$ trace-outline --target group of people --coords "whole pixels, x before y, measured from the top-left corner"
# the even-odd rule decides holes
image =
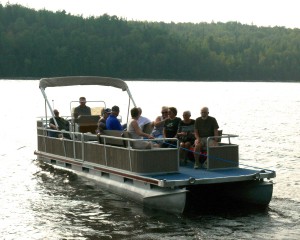
[[[118,117],[120,110],[118,106],[113,106],[110,110],[110,108],[103,109],[101,116],[98,122],[96,133],[101,133],[105,130],[117,130],[121,131],[125,130],[129,132],[134,139],[149,139],[172,138],[177,138],[180,143],[180,158],[185,164],[188,158],[189,150],[194,145],[194,157],[195,161],[194,168],[200,168],[199,156],[202,149],[204,149],[208,144],[216,144],[218,140],[218,129],[219,127],[217,121],[214,117],[209,116],[209,110],[206,106],[201,109],[201,116],[195,119],[191,119],[191,111],[184,111],[182,117],[184,118],[177,117],[177,109],[174,107],[169,107],[163,106],[161,110],[161,115],[152,121],[142,115],[142,109],[138,107],[131,108],[131,118],[127,125],[121,125]],[[157,147],[168,148],[177,147],[175,142],[170,140],[164,141],[160,140],[156,141],[134,141],[134,148],[150,148]],[[86,100],[84,96],[79,98],[80,105],[74,109],[74,119],[81,115],[91,115],[91,111],[90,107],[86,106]],[[50,119],[50,127],[56,130],[68,129],[68,122],[59,116],[58,110],[54,110],[55,118],[58,125],[56,125],[53,119]],[[211,143],[207,143],[207,137],[214,136],[214,141]],[[144,130],[146,126],[150,126],[152,130],[150,133]]]
[[[167,107],[163,106],[161,111],[161,115],[157,117],[155,121],[153,122],[154,128],[152,132],[152,136],[156,138],[178,138],[180,145],[180,158],[185,164],[188,158],[189,150],[194,145],[194,155],[195,163],[194,168],[200,168],[200,164],[199,157],[201,151],[206,148],[208,144],[212,145],[216,145],[218,141],[218,131],[219,127],[217,121],[214,117],[209,116],[209,110],[206,106],[201,109],[201,116],[195,119],[191,119],[191,111],[183,111],[183,119],[177,117],[177,109],[174,107]],[[176,147],[175,143],[171,141],[164,141],[161,147]],[[214,136],[213,142],[209,143],[207,141],[207,137]]]
[[[127,131],[131,133],[134,139],[140,139],[144,138],[148,139],[171,138],[178,138],[180,145],[180,158],[185,164],[188,158],[189,149],[194,145],[194,155],[195,163],[194,168],[200,168],[201,166],[199,159],[200,152],[209,144],[212,145],[216,145],[218,141],[218,129],[219,127],[217,121],[214,117],[209,116],[209,110],[206,106],[201,109],[201,116],[195,120],[191,118],[191,111],[183,111],[183,119],[177,117],[177,109],[174,107],[170,107],[162,106],[161,115],[159,116],[152,122],[147,118],[141,116],[142,112],[141,108],[137,108],[135,107],[131,109],[131,120],[129,121]],[[148,141],[138,142],[140,145],[135,147],[139,148],[146,148],[159,147],[168,148],[177,147],[175,142],[171,140],[165,141]],[[143,131],[143,127],[149,123],[154,127],[150,134]],[[207,141],[207,137],[214,136],[213,142],[209,143]]]

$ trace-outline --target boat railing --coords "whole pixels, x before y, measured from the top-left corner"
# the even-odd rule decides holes
[[[162,173],[177,172],[179,168],[179,161],[178,148],[168,148],[136,149],[132,148],[130,142],[139,141],[141,140],[120,137],[100,135],[103,142],[99,142],[96,135],[91,133],[69,132],[50,129],[44,126],[42,121],[37,121],[38,145],[38,153],[48,158],[52,158],[66,160],[70,160],[87,164],[97,167],[110,167],[143,174],[154,173]],[[58,133],[57,137],[50,136],[50,133]],[[112,140],[117,141],[118,145],[111,142]],[[70,137],[66,137],[68,133]]]
[[[236,168],[239,167],[239,147],[238,145],[231,142],[231,138],[235,138],[239,136],[238,135],[230,134],[221,134],[223,135],[219,136],[208,137],[207,142],[208,142],[207,151],[207,168],[210,169]],[[221,142],[216,143],[218,144],[211,144],[215,138],[226,139],[227,139],[228,143]]]

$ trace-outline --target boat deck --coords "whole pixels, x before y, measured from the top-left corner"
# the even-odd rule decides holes
[[[179,167],[179,172],[175,173],[157,174],[150,174],[145,176],[163,182],[163,186],[178,186],[194,184],[198,184],[221,183],[228,182],[245,181],[249,180],[267,178],[272,178],[276,176],[274,171],[260,169],[238,168],[227,169],[209,170],[203,168],[201,169],[194,169],[192,163],[188,163],[187,166],[183,166]]]

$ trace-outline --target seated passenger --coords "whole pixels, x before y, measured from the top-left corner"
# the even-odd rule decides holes
[[[200,165],[199,156],[202,149],[207,147],[208,143],[207,142],[207,138],[211,136],[219,136],[218,135],[218,129],[219,127],[216,119],[213,117],[208,116],[209,114],[209,110],[206,106],[201,109],[201,117],[198,117],[195,121],[195,129],[194,129],[196,141],[195,139],[195,150],[194,154],[195,162],[194,168],[200,168]],[[217,145],[218,137],[214,139],[213,145]]]
[[[96,133],[102,133],[104,129],[105,130],[107,129],[106,125],[106,121],[109,116],[111,113],[111,109],[107,108],[102,111],[102,115],[97,124],[97,128]]]
[[[170,107],[168,110],[168,114],[169,118],[165,120],[163,134],[165,139],[166,138],[175,138],[178,131],[179,124],[182,118],[176,117],[177,113],[177,109],[174,107]],[[165,141],[167,142],[163,143],[163,147],[168,148],[177,147],[176,144],[176,142],[172,141]]]
[[[69,131],[69,123],[68,121],[64,119],[59,116],[59,113],[57,109],[54,109],[53,114],[54,112],[55,117],[54,117],[56,121],[57,125],[56,126],[55,122],[53,118],[50,118],[49,123],[49,127],[52,129],[59,131],[63,130],[68,131]],[[56,132],[50,132],[50,136],[57,137],[58,137],[58,133]],[[63,136],[70,139],[70,135],[65,133],[64,132]]]
[[[166,120],[167,118],[168,120],[168,108],[169,107],[163,106],[161,110],[161,116],[158,116],[155,120],[153,124],[154,126],[153,130],[151,134],[151,135],[156,138],[163,138],[163,130],[164,124]]]
[[[146,118],[147,117],[142,116],[142,110],[139,106],[138,109],[139,111],[138,124],[142,131],[148,133],[145,131],[145,127],[148,123],[149,124],[152,126],[152,121],[151,123],[150,119]]]
[[[191,112],[189,111],[184,111],[183,114],[183,119],[179,124],[179,126],[177,134],[177,138],[179,139],[180,143],[180,159],[184,161],[182,162],[185,163],[187,162],[189,150],[192,145],[193,145],[195,140],[194,129],[195,120],[190,118],[191,116]]]
[[[154,139],[154,137],[142,131],[138,124],[139,113],[139,109],[135,107],[131,109],[131,115],[132,119],[129,121],[128,126],[128,132],[131,133],[133,139],[143,139],[143,137],[150,139]],[[147,149],[152,148],[153,144],[151,142],[147,141],[137,141],[133,142],[133,148],[143,149]]]
[[[123,131],[123,127],[121,126],[120,122],[117,117],[118,116],[120,111],[118,106],[113,106],[111,110],[112,110],[111,114],[109,116],[106,121],[106,128],[109,130],[116,130]]]
[[[84,97],[80,97],[79,100],[80,105],[75,108],[74,111],[73,116],[76,120],[78,117],[78,116],[83,115],[91,115],[91,108],[87,106],[86,105],[86,98]]]

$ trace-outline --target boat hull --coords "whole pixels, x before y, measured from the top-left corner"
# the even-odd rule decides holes
[[[187,206],[191,208],[204,205],[209,206],[215,206],[222,205],[233,206],[237,207],[241,205],[250,206],[262,207],[263,208],[267,207],[272,198],[273,190],[273,183],[270,181],[254,180],[249,181],[245,181],[225,183],[211,184],[192,186],[187,187],[188,192],[187,197]]]
[[[150,183],[133,179],[127,178],[118,173],[112,174],[108,174],[95,169],[89,169],[89,171],[82,171],[82,165],[71,164],[71,167],[66,167],[66,162],[62,161],[53,161],[52,159],[38,156],[38,160],[56,167],[71,171],[81,176],[94,180],[100,186],[111,192],[119,195],[136,202],[142,205],[146,208],[161,210],[176,214],[180,214],[191,209],[203,209],[203,206],[207,207],[224,206],[254,205],[262,207],[266,207],[269,203],[272,197],[273,189],[273,183],[260,180],[245,181],[224,183],[190,185],[178,188],[154,186]]]
[[[44,163],[52,165],[52,166],[76,173],[77,175],[85,177],[94,181],[100,186],[111,192],[119,195],[126,198],[138,203],[147,208],[160,210],[165,211],[172,213],[177,214],[183,213],[186,203],[186,196],[187,190],[184,188],[163,188],[141,181],[127,178],[122,176],[121,171],[119,176],[119,174],[105,173],[95,169],[89,169],[89,171],[82,171],[82,166],[74,164],[67,166],[71,166],[66,168],[66,162],[62,161],[55,161],[51,159],[40,156],[38,156],[38,160]]]

